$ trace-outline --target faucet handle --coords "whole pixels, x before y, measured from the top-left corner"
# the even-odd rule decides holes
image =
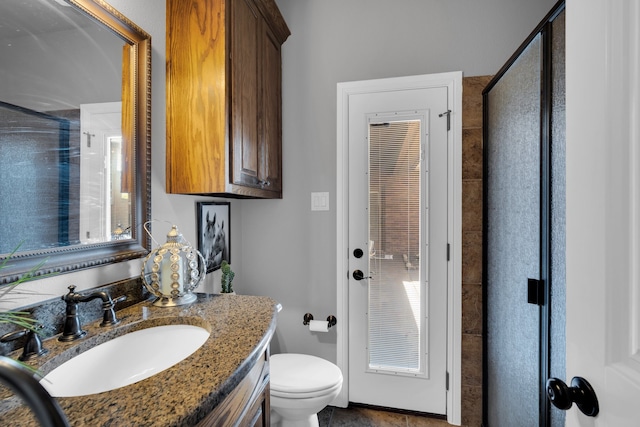
[[[127,296],[126,295],[122,295],[113,300],[113,303],[114,305],[120,302],[126,301],[127,300]]]
[[[117,319],[116,314],[114,308],[117,303],[124,301],[128,298],[125,294],[117,298],[103,303],[103,320],[100,324],[100,326],[112,326],[118,324],[119,320]]]
[[[70,285],[68,286],[69,292],[66,294],[62,295],[62,297],[61,299],[66,302],[70,302],[72,299],[71,297],[77,294],[75,292],[76,286],[74,285]]]
[[[6,334],[0,337],[0,342],[8,342],[16,340],[26,335],[26,339],[23,348],[23,354],[17,358],[21,361],[26,361],[45,354],[49,351],[42,347],[42,342],[38,334],[35,330],[25,328],[20,330],[14,331]],[[38,325],[37,328],[42,329],[43,325]]]

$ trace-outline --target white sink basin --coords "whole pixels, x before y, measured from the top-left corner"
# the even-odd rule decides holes
[[[101,344],[71,359],[54,369],[39,382],[53,397],[67,397],[88,395],[111,390],[126,386],[150,377],[169,368],[189,356],[202,346],[209,336],[209,332],[201,327],[189,325],[163,325],[131,332]]]

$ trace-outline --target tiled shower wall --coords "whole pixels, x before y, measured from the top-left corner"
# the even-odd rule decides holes
[[[478,77],[464,77],[463,82],[463,103],[462,136],[463,140],[462,163],[462,422],[464,426],[479,427],[482,421],[482,336],[483,332],[482,317],[482,235],[483,209],[482,205],[483,189],[482,177],[483,173],[482,91],[493,76],[480,76]]]

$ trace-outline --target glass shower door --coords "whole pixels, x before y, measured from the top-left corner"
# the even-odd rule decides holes
[[[485,342],[485,375],[484,418],[487,427],[514,425],[527,427],[564,426],[565,414],[549,404],[546,393],[546,380],[551,377],[565,378],[565,139],[564,4],[559,4],[547,17],[484,91],[485,113],[485,268],[484,272]]]
[[[540,321],[539,306],[527,303],[528,278],[538,279],[540,274],[540,185],[540,124],[542,36],[539,34],[486,96],[488,115],[488,137],[485,142],[486,180],[486,307],[486,349],[487,417],[489,426],[539,426],[539,373]]]

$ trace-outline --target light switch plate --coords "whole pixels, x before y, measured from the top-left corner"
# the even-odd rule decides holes
[[[311,192],[311,211],[329,211],[329,192]]]

